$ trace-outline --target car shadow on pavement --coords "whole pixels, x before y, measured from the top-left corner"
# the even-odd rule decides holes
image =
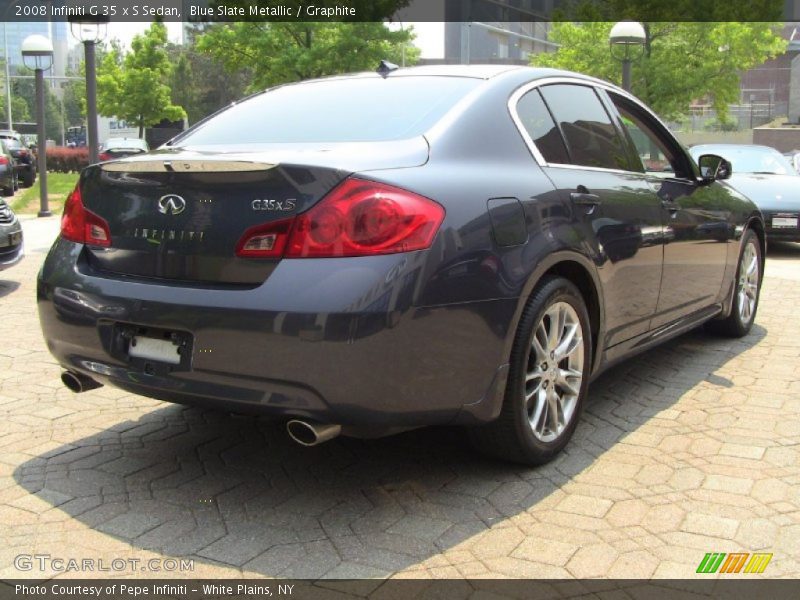
[[[0,279],[0,299],[8,295],[9,295],[15,291],[20,287],[20,283],[16,281],[12,281]]]
[[[18,467],[13,474],[19,485],[84,526],[143,550],[151,550],[167,557],[187,557],[199,564],[228,566],[267,576],[310,578],[383,577],[418,564],[528,512],[532,515],[561,499],[561,488],[631,436],[654,418],[665,419],[681,396],[699,384],[730,386],[728,379],[714,374],[723,364],[763,339],[767,331],[757,324],[749,336],[739,340],[720,339],[696,330],[615,367],[593,382],[583,419],[565,452],[548,465],[532,468],[490,460],[475,453],[457,428],[429,428],[371,441],[340,438],[311,449],[291,443],[281,425],[258,419],[169,405],[41,454]],[[672,461],[667,453],[650,448],[657,460]],[[647,485],[631,481],[631,490]],[[685,426],[676,428],[678,436],[687,432]],[[625,477],[625,473],[608,473],[608,477]]]

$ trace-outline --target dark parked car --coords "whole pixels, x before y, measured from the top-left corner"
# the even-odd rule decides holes
[[[800,175],[784,155],[770,147],[755,145],[721,144],[707,144],[693,147],[690,151],[696,157],[702,154],[713,153],[721,156],[731,163],[734,172],[727,183],[741,193],[753,200],[761,210],[765,221],[768,241],[800,241]]]
[[[105,383],[158,399],[283,417],[293,439],[309,446],[341,434],[369,437],[432,424],[467,425],[477,446],[499,457],[531,464],[549,461],[567,442],[575,429],[590,380],[609,365],[705,323],[726,335],[745,336],[754,322],[763,270],[764,223],[753,202],[716,180],[729,175],[729,165],[717,155],[700,158],[705,175],[657,117],[631,95],[602,81],[568,72],[508,66],[451,66],[399,69],[385,64],[376,72],[285,85],[249,98],[194,126],[155,152],[87,167],[66,203],[61,230],[37,281],[39,314],[49,349],[66,371],[61,379],[76,392]],[[660,170],[647,173],[642,157]]]
[[[12,266],[21,260],[24,252],[23,241],[23,234],[21,224],[16,216],[4,200],[0,198],[0,272]]]
[[[13,196],[18,187],[17,174],[14,159],[7,145],[8,141],[0,138],[0,187],[4,196]]]
[[[110,138],[104,143],[100,145],[98,157],[100,161],[105,161],[117,159],[148,152],[149,148],[146,141],[138,138],[126,138]]]
[[[27,146],[18,133],[10,131],[0,131],[0,139],[4,140],[13,158],[17,174],[17,180],[24,187],[31,187],[35,181],[37,164],[35,155],[32,149]]]

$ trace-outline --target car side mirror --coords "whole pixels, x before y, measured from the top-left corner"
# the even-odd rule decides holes
[[[722,180],[730,178],[732,171],[732,166],[730,162],[720,156],[712,154],[704,154],[698,158],[698,163],[703,180],[709,183],[718,180]]]

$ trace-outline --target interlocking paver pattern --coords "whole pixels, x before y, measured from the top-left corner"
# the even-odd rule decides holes
[[[752,334],[741,340],[720,339],[696,331],[618,366],[593,383],[589,400],[574,438],[563,455],[549,465],[533,469],[491,461],[473,453],[458,430],[434,427],[372,442],[341,438],[316,448],[302,448],[289,441],[280,425],[258,419],[167,404],[106,387],[76,396],[64,388],[39,332],[35,304],[35,277],[58,220],[26,221],[29,254],[22,264],[0,275],[0,577],[51,575],[52,571],[17,572],[12,563],[18,554],[44,553],[69,558],[194,558],[194,572],[153,574],[124,571],[114,575],[229,577],[241,575],[299,577],[691,577],[705,552],[766,551],[775,555],[764,576],[800,577],[800,245],[785,245],[771,251],[759,314]],[[68,575],[107,576],[98,571]]]

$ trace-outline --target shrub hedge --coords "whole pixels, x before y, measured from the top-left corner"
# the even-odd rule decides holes
[[[75,148],[61,147],[49,147],[46,152],[48,171],[60,172],[63,173],[78,172],[88,165],[88,148],[84,147]]]

